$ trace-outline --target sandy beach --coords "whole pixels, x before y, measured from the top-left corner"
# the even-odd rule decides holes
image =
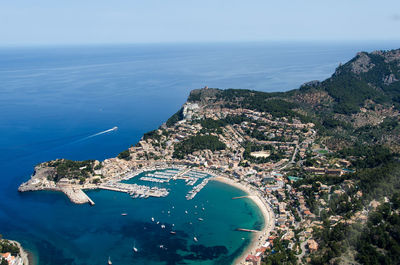
[[[262,197],[261,199],[259,193],[248,186],[231,179],[225,177],[219,176],[212,179],[235,187],[244,191],[248,194],[248,198],[252,200],[260,209],[263,215],[264,219],[264,226],[262,230],[254,235],[252,241],[247,249],[235,260],[233,264],[245,264],[245,258],[250,254],[256,254],[256,249],[261,247],[264,244],[268,237],[275,224],[275,217],[273,211],[266,203]]]

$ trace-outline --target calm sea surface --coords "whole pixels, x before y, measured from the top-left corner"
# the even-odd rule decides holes
[[[40,264],[105,264],[109,255],[115,264],[188,264],[229,264],[249,243],[251,235],[234,231],[236,227],[261,228],[263,221],[257,207],[248,200],[230,200],[235,196],[241,196],[243,192],[223,184],[211,182],[191,201],[184,200],[188,187],[180,181],[171,184],[171,193],[167,198],[132,199],[125,194],[103,191],[89,191],[89,195],[96,203],[95,207],[71,204],[64,195],[52,192],[18,193],[17,186],[28,179],[36,163],[57,158],[82,159],[103,159],[114,156],[139,140],[143,133],[156,128],[177,110],[185,101],[191,89],[207,86],[222,88],[245,88],[266,91],[284,91],[297,88],[304,82],[317,79],[322,80],[330,76],[339,63],[351,59],[357,51],[366,50],[398,48],[398,43],[320,44],[277,43],[271,44],[256,43],[252,44],[212,44],[103,46],[12,48],[0,48],[0,232],[5,237],[19,240],[33,253]],[[83,140],[87,136],[109,129],[118,125],[117,131]],[[153,216],[168,228],[162,229],[151,221]],[[175,236],[169,233],[173,223],[177,232]],[[131,251],[134,244],[140,251],[135,254]],[[159,249],[161,243],[168,249]],[[197,206],[206,208],[198,212]],[[121,212],[128,212],[127,216],[121,216]],[[205,221],[198,222],[200,215]],[[195,244],[193,236],[200,241]]]

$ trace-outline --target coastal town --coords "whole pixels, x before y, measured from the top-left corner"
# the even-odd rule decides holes
[[[243,190],[249,195],[244,196],[254,201],[262,211],[265,221],[263,229],[259,231],[251,228],[243,230],[255,234],[251,245],[234,263],[241,264],[259,264],[278,251],[277,245],[285,244],[285,249],[290,252],[293,261],[301,263],[310,263],[310,256],[319,249],[319,241],[313,236],[324,228],[323,218],[328,217],[330,227],[367,221],[369,211],[377,208],[380,202],[373,202],[367,207],[358,207],[348,216],[334,213],[332,204],[344,203],[348,200],[355,201],[363,196],[360,190],[355,189],[356,183],[351,179],[340,183],[334,181],[345,175],[356,172],[350,160],[337,155],[325,145],[313,122],[302,122],[299,118],[281,116],[245,108],[231,108],[219,103],[186,102],[181,110],[156,130],[146,133],[137,144],[122,152],[117,157],[99,161],[92,160],[81,162],[59,160],[42,163],[36,166],[34,174],[30,180],[19,187],[19,191],[56,190],[63,192],[75,203],[86,203],[95,204],[83,191],[91,189],[103,189],[127,193],[133,198],[163,197],[168,195],[168,189],[158,187],[125,183],[121,182],[141,175],[140,180],[157,183],[165,183],[179,179],[184,180],[194,188],[186,195],[186,199],[193,199],[210,180],[223,182]],[[303,179],[313,180],[311,184],[301,184]]]

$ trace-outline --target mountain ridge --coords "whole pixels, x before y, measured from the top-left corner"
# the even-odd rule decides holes
[[[310,120],[320,125],[320,130],[332,130],[330,134],[347,138],[344,144],[348,141],[353,142],[351,135],[358,128],[369,126],[378,126],[388,119],[398,120],[400,108],[400,49],[387,51],[360,52],[347,63],[338,66],[332,76],[323,81],[310,81],[295,89],[285,92],[265,92],[243,89],[224,89],[206,88],[192,90],[188,98],[188,102],[232,108],[243,107],[279,115],[297,116],[305,121]],[[397,130],[394,135],[389,132],[391,148],[398,150],[400,145],[400,141]],[[348,131],[348,135],[343,135],[343,131]],[[355,129],[351,132],[347,129]],[[379,142],[380,138],[375,140]]]

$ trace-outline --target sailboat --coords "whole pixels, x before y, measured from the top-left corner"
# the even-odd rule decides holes
[[[135,242],[133,248],[134,253],[135,252],[138,252],[138,250],[135,246]]]
[[[112,260],[111,262],[110,255],[108,259],[108,264],[111,265],[112,265]]]

